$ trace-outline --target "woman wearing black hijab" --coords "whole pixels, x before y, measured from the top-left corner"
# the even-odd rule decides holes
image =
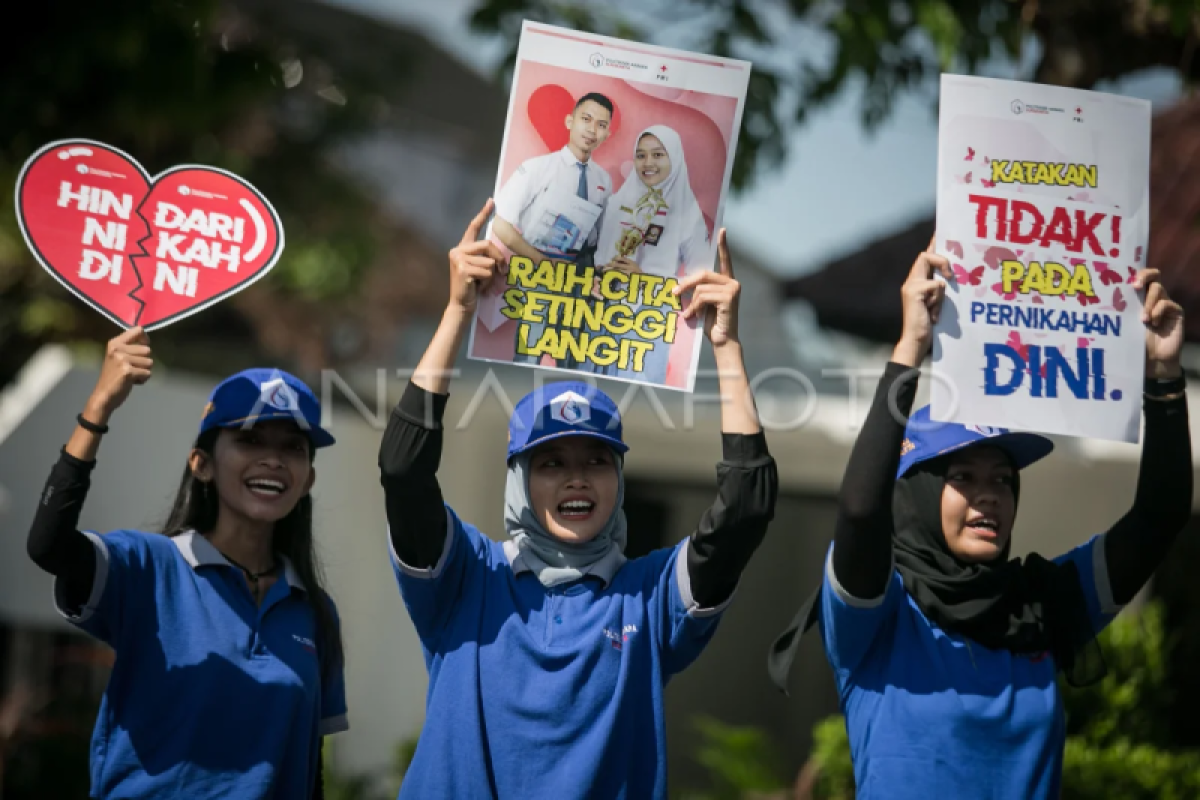
[[[782,689],[799,639],[814,622],[819,624],[828,658],[834,670],[853,754],[858,799],[1058,798],[1066,725],[1055,676],[1060,669],[1073,686],[1099,681],[1105,669],[1095,636],[1147,582],[1190,515],[1193,477],[1184,379],[1179,360],[1183,334],[1182,309],[1169,299],[1154,269],[1140,272],[1134,287],[1147,290],[1142,321],[1146,324],[1145,437],[1135,500],[1129,512],[1107,531],[1052,561],[1033,554],[1022,560],[1008,558],[1020,490],[1020,470],[1050,453],[1052,442],[1038,435],[930,422],[927,407],[909,417],[916,390],[917,370],[928,351],[945,288],[933,271],[951,277],[946,259],[923,252],[903,286],[904,328],[848,463],[841,491],[837,526],[822,585],[771,649],[768,670]]]

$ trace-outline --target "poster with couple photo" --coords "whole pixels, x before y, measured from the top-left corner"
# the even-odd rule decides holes
[[[702,336],[702,319],[681,319],[687,300],[672,293],[685,275],[714,268],[716,246],[751,66],[746,62],[650,46],[527,22],[522,30],[495,192],[495,214],[487,234],[506,256],[500,274],[479,300],[468,351],[473,359],[558,369],[685,391],[693,389]]]

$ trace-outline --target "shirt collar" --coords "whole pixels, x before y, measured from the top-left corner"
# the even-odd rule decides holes
[[[628,559],[619,550],[615,550],[607,556],[585,571],[584,577],[592,577],[599,578],[606,589],[611,583],[615,575]],[[511,569],[515,576],[525,572],[533,573],[533,568],[528,564],[517,542],[512,539],[506,539],[502,544],[502,549]]]
[[[559,152],[564,163],[571,166],[582,165],[591,165],[590,158],[589,161],[583,162],[578,160],[570,149],[569,145],[565,145]]]
[[[194,569],[204,566],[226,566],[239,569],[226,559],[206,538],[195,531],[191,530],[171,537],[174,543],[187,563]],[[284,569],[285,578],[290,587],[304,591],[305,587],[295,570],[290,560],[285,556],[280,556]]]

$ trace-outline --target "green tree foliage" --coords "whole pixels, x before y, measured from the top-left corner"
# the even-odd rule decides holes
[[[748,187],[755,174],[779,162],[786,153],[786,132],[847,88],[861,89],[861,119],[869,130],[888,117],[897,99],[907,93],[930,93],[932,78],[945,70],[974,73],[999,60],[1021,61],[1026,49],[1039,55],[1030,78],[1036,81],[1083,88],[1151,66],[1177,70],[1189,81],[1200,78],[1200,57],[1195,56],[1200,28],[1200,4],[1195,0],[828,0],[786,0],[775,4],[753,0],[616,0],[604,4],[580,0],[481,0],[472,22],[481,30],[501,32],[515,48],[521,20],[527,18],[620,37],[686,47],[718,55],[753,58],[754,66],[733,176],[734,187]],[[802,28],[819,35],[803,36]]]

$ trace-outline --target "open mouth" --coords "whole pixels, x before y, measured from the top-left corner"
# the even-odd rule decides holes
[[[984,516],[968,521],[967,528],[976,535],[985,538],[996,538],[999,533],[999,522],[993,517]]]
[[[274,498],[280,496],[287,490],[286,484],[279,480],[260,478],[246,480],[245,484],[251,493],[257,496],[267,498]]]
[[[590,517],[595,509],[595,503],[587,500],[579,499],[574,499],[562,502],[557,506],[558,513],[563,519],[575,521],[584,520]]]

